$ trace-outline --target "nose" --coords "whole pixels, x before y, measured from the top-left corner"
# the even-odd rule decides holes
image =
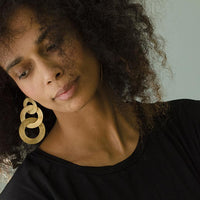
[[[38,66],[38,70],[42,78],[42,79],[46,85],[50,84],[50,83],[60,79],[64,73],[64,71],[60,65],[52,61],[48,61],[41,58],[37,58],[36,62],[38,63],[36,63]]]
[[[54,81],[59,80],[63,73],[62,72],[60,68],[56,67],[55,68],[51,69],[53,68],[48,69],[46,74],[44,76],[44,80],[45,84],[49,84]]]

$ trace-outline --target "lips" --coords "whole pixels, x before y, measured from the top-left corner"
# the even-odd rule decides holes
[[[61,94],[65,93],[70,90],[73,85],[78,79],[79,77],[76,78],[76,79],[66,84],[61,88],[59,89],[54,98],[54,99],[61,95]]]

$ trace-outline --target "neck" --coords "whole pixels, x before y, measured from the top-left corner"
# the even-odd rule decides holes
[[[60,151],[64,149],[69,150],[73,152],[80,150],[79,154],[84,150],[89,152],[101,151],[99,150],[108,151],[117,151],[123,154],[127,151],[127,142],[133,137],[135,141],[136,134],[136,130],[133,128],[134,122],[130,125],[130,121],[125,118],[118,110],[115,105],[110,94],[107,89],[101,87],[97,92],[85,105],[78,109],[74,112],[69,113],[65,113],[55,112],[57,120],[52,130],[49,134],[46,141],[50,144],[59,144],[57,150]],[[128,113],[125,114],[129,115]]]

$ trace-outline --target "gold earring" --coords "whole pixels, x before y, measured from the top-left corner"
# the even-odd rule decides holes
[[[23,108],[20,114],[20,117],[21,123],[19,127],[19,135],[20,137],[25,143],[30,144],[36,144],[38,143],[44,138],[45,134],[45,127],[43,123],[42,124],[43,118],[43,114],[40,108],[38,107],[37,106],[36,102],[30,98],[26,98],[23,103]],[[28,128],[34,128],[39,127],[39,132],[38,136],[34,138],[30,138],[26,135],[25,130],[26,126]],[[33,114],[37,113],[38,117],[38,118],[33,117],[25,119],[25,117],[26,113]],[[26,104],[30,103],[33,105],[28,105]]]

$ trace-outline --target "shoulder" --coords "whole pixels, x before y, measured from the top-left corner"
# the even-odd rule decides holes
[[[191,99],[183,98],[184,99],[180,99],[170,100],[165,103],[168,103],[169,105],[169,120],[170,122],[175,124],[179,128],[186,130],[189,130],[188,135],[189,133],[190,132],[195,131],[195,134],[199,134],[200,136],[200,100]],[[164,103],[166,102],[161,102]]]
[[[200,125],[200,100],[190,99],[178,99],[174,100],[168,101],[170,105],[171,109],[170,109],[174,116],[182,121],[187,122],[194,125],[196,124]]]
[[[155,102],[158,103],[168,103],[169,106],[169,110],[167,115],[163,117],[160,117],[156,118],[156,127],[158,130],[158,135],[163,135],[167,136],[167,138],[177,144],[179,143],[182,147],[189,149],[192,153],[197,154],[200,150],[200,100],[196,100],[192,99],[182,98],[183,99],[168,100],[170,101],[160,102]]]
[[[174,140],[176,140],[180,145],[186,149],[187,149],[188,153],[189,153],[197,158],[199,157],[200,147],[200,100],[188,99],[178,99],[174,100],[168,101],[170,105],[170,119],[169,119],[167,124],[166,125],[167,135]],[[199,163],[199,158],[198,161]]]
[[[181,107],[179,106],[185,106],[185,105],[194,107],[198,107],[200,110],[200,100],[191,99],[185,98],[181,98],[183,99],[178,99],[166,101],[168,102],[172,105],[177,107],[177,106]]]

